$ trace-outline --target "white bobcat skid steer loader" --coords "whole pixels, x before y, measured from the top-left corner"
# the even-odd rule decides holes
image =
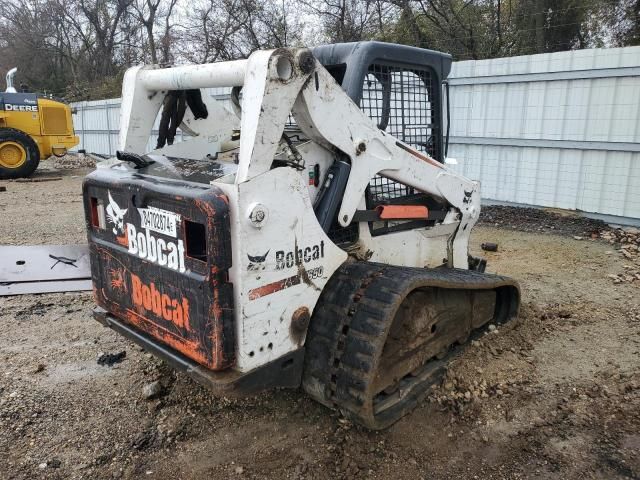
[[[450,71],[450,56],[416,48],[373,42],[256,52],[246,60],[160,69],[156,66],[132,67],[124,76],[119,158],[88,176],[83,188],[96,303],[95,318],[224,395],[248,393],[265,388],[302,386],[313,398],[370,428],[385,428],[410,410],[439,378],[448,360],[463,342],[489,322],[504,322],[518,313],[518,284],[507,278],[483,273],[484,261],[468,256],[468,240],[480,211],[479,185],[444,167],[441,83]],[[221,102],[203,92],[197,116],[187,107],[181,126],[188,139],[147,153],[146,149],[155,118],[167,96],[210,87],[232,87],[231,101]]]

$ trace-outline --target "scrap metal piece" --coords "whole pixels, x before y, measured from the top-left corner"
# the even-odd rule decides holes
[[[108,155],[91,152],[85,152],[84,155],[92,160],[97,163],[113,158],[113,156],[112,155]]]
[[[498,249],[498,243],[486,242],[481,244],[481,248],[486,251],[496,252]]]
[[[0,246],[0,295],[15,295],[19,294],[91,290],[91,275],[88,245],[43,245],[41,246]]]
[[[48,281],[28,282],[6,283],[0,283],[0,296],[47,293],[82,291],[88,291],[92,289],[92,282],[89,278],[85,280],[70,280]]]
[[[76,268],[77,268],[77,264],[76,266],[75,263],[78,259],[71,259],[66,257],[60,256],[59,257],[51,254],[49,254],[49,257],[57,261],[51,266],[52,270],[58,263],[62,262],[63,264],[72,266]]]
[[[0,283],[27,282],[72,279],[87,279],[91,278],[90,269],[89,250],[88,245],[39,245],[35,246],[0,246]]]
[[[15,182],[22,183],[38,183],[45,182],[62,180],[62,177],[56,176],[50,176],[52,177],[47,177],[25,178],[19,178],[15,180]]]

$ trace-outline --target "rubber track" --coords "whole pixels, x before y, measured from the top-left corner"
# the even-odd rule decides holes
[[[413,388],[410,393],[399,405],[375,415],[371,388],[381,353],[397,309],[408,294],[417,288],[433,287],[461,290],[497,290],[496,309],[493,323],[502,323],[517,315],[519,304],[519,291],[517,283],[510,278],[465,270],[444,268],[426,269],[400,267],[364,262],[346,263],[336,271],[324,289],[314,312],[307,336],[303,387],[308,394],[324,405],[338,410],[349,419],[372,429],[386,428],[416,406],[425,395],[432,384],[439,379],[447,361],[432,360],[427,364],[434,372],[432,380]]]

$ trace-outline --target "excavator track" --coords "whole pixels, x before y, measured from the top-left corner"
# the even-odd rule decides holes
[[[517,315],[520,297],[518,284],[510,278],[467,270],[445,268],[427,269],[401,267],[364,262],[346,263],[336,271],[323,291],[313,315],[307,336],[303,387],[308,394],[321,403],[340,412],[351,420],[372,429],[382,429],[391,425],[415,407],[433,385],[440,381],[447,365],[471,336],[479,335],[491,323],[504,323]]]

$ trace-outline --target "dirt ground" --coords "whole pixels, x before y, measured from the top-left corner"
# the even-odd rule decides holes
[[[414,479],[541,479],[640,478],[640,282],[616,283],[608,275],[618,275],[630,260],[623,258],[615,245],[588,237],[590,225],[562,230],[562,220],[539,231],[521,226],[545,224],[547,216],[520,222],[493,210],[473,232],[473,252],[487,257],[490,271],[512,276],[521,282],[523,303],[520,318],[473,342],[452,365],[445,380],[420,407],[385,432],[370,432],[347,422],[297,391],[278,391],[243,400],[218,399],[184,375],[177,373],[91,318],[92,299],[89,293],[33,295],[0,298],[0,478],[115,478],[318,479],[337,478]],[[39,183],[0,182],[8,190],[0,194],[0,245],[85,243],[80,186],[85,170],[54,170],[46,161],[35,177],[62,176],[61,180]],[[110,367],[96,363],[100,353],[115,353],[126,351],[125,360]],[[146,401],[142,388],[158,379],[164,388],[159,398]],[[481,252],[480,243],[498,242],[498,252]]]

